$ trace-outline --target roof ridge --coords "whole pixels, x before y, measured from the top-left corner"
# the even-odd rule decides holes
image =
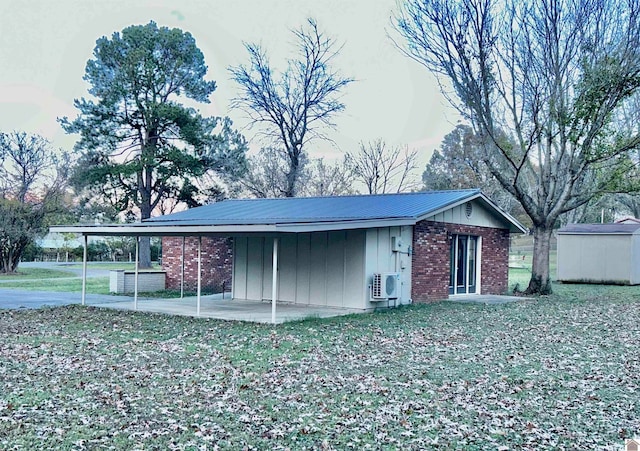
[[[262,201],[266,200],[275,201],[285,201],[305,199],[341,199],[348,198],[379,197],[402,196],[418,195],[431,194],[452,193],[458,192],[479,193],[482,191],[478,188],[469,188],[467,189],[435,190],[429,191],[394,193],[366,194],[354,194],[339,196],[340,195],[328,196],[315,196],[293,197],[280,197],[258,198],[234,198],[226,199],[220,202],[233,201]]]

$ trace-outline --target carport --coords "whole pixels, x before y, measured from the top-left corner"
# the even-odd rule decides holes
[[[133,300],[131,304],[123,303],[109,303],[94,305],[95,306],[133,310],[151,311],[148,300],[144,301],[144,310],[140,302],[138,286],[139,274],[139,252],[140,238],[144,236],[181,236],[184,242],[185,237],[194,236],[198,238],[197,266],[197,293],[194,299],[193,309],[188,302],[180,305],[176,304],[174,309],[169,308],[166,300],[154,300],[159,306],[157,311],[161,312],[198,317],[203,316],[202,275],[202,237],[225,237],[242,233],[250,235],[256,233],[256,227],[247,227],[229,226],[225,227],[213,226],[194,226],[160,225],[144,222],[127,225],[52,226],[51,231],[62,233],[77,233],[82,235],[83,251],[81,304],[86,306],[87,254],[89,236],[131,236],[135,238],[136,245],[135,252],[135,267]],[[273,240],[272,281],[273,285],[270,308],[270,322],[274,324],[280,322],[276,316],[277,308],[277,278],[279,239],[276,235]],[[258,317],[263,318],[264,302],[255,302],[252,306],[262,313]],[[309,313],[316,316],[333,316],[319,311]],[[215,318],[209,305],[205,317]],[[182,269],[184,275],[184,248],[183,246],[182,263]],[[181,289],[181,299],[188,299],[183,297],[184,285]],[[219,307],[229,305],[217,303]],[[226,316],[222,319],[233,319]],[[243,307],[251,307],[248,303]]]

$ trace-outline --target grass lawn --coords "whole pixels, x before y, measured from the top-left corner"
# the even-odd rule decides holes
[[[59,278],[61,279],[14,280],[0,283],[0,288],[12,288],[24,290],[39,291],[64,292],[82,292],[82,281],[80,278],[70,279]],[[94,277],[92,278],[87,278],[86,283],[87,293],[100,294],[109,294],[109,277]],[[73,277],[73,275],[69,276],[67,272],[67,277]]]
[[[17,274],[0,275],[0,288],[12,288],[36,291],[69,292],[81,292],[82,284],[77,272],[73,272],[69,268],[82,268],[82,263],[59,263],[60,269],[54,269],[19,266]],[[87,281],[87,292],[95,294],[109,294],[109,277],[89,277]],[[118,269],[133,270],[134,264],[126,262],[88,262],[88,269],[114,270]]]
[[[68,278],[76,275],[72,272],[63,270],[65,269],[57,270],[44,268],[24,267],[18,267],[17,273],[13,274],[0,274],[0,283],[4,281],[15,281],[41,279]]]
[[[640,287],[555,285],[556,294],[538,300],[492,306],[448,303],[416,305],[386,312],[272,326],[73,307],[0,313],[0,449],[237,449],[596,449],[610,446],[621,450],[625,437],[640,436]]]

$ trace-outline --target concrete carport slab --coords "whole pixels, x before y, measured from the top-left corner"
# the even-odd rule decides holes
[[[217,319],[232,321],[242,321],[262,323],[272,323],[272,306],[271,301],[257,301],[222,299],[222,295],[201,296],[199,315],[197,309],[197,297],[186,297],[182,299],[137,299],[137,309],[133,300],[129,299],[125,301],[89,304],[94,307],[155,313]],[[291,321],[297,321],[312,318],[326,318],[346,315],[356,313],[362,313],[362,310],[303,305],[286,303],[278,303],[278,312],[276,320],[278,324]]]

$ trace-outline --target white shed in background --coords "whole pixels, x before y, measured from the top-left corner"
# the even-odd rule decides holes
[[[571,224],[559,230],[557,234],[557,279],[562,282],[585,283],[604,283],[633,285],[640,284],[640,223],[615,223],[613,224]]]

